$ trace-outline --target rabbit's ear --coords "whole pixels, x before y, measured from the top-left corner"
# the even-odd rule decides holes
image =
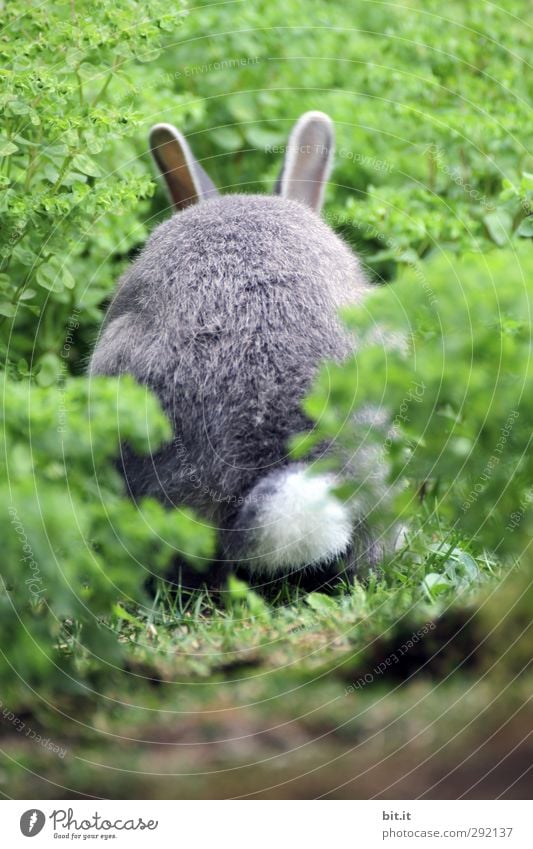
[[[165,180],[174,208],[181,209],[218,194],[216,188],[199,163],[195,159],[187,142],[181,133],[172,124],[156,124],[151,130],[149,139],[152,154]]]
[[[331,171],[334,149],[334,130],[332,120],[324,113],[313,110],[302,115],[295,125],[290,135],[284,162],[275,189],[276,194],[302,202],[319,213],[322,205],[325,185]]]

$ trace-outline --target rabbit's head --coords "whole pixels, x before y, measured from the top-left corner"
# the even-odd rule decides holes
[[[167,411],[174,395],[161,389],[195,353],[206,365],[213,356],[213,380],[226,370],[223,358],[233,347],[241,345],[237,359],[231,354],[234,369],[243,359],[248,346],[263,338],[263,349],[277,348],[277,370],[292,369],[298,392],[322,358],[343,356],[346,338],[338,320],[338,307],[361,300],[369,289],[356,256],[319,216],[334,149],[334,128],[327,114],[312,111],[301,116],[291,132],[273,196],[246,194],[220,195],[181,133],[169,124],[156,124],[149,135],[152,154],[163,176],[176,214],[155,229],[141,254],[120,281],[92,359],[91,371],[112,374],[128,371],[158,390]],[[266,364],[255,363],[251,368],[265,376],[273,365],[273,351]],[[285,349],[292,339],[290,355]]]

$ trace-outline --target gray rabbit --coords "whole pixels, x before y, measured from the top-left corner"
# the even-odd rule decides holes
[[[175,441],[145,459],[124,448],[122,470],[132,497],[152,495],[169,505],[188,505],[219,528],[218,574],[229,564],[268,580],[302,571],[318,573],[323,579],[376,564],[381,550],[355,508],[338,500],[331,490],[337,482],[332,474],[313,475],[311,463],[292,462],[286,453],[289,437],[310,427],[300,407],[322,360],[342,360],[354,347],[337,317],[340,306],[361,302],[370,287],[354,254],[319,217],[325,184],[331,168],[334,143],[333,126],[328,116],[319,112],[304,113],[292,130],[274,197],[240,194],[222,197],[194,157],[185,138],[171,125],[159,124],[152,129],[150,139],[153,156],[164,177],[176,214],[155,229],[141,254],[121,280],[91,360],[91,374],[117,375],[128,372],[156,393],[173,425]]]

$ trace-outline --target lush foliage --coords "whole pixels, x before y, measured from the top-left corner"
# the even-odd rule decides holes
[[[175,29],[182,15],[181,3],[150,2],[141,6],[136,2],[95,4],[86,1],[73,3],[9,3],[3,11],[4,29],[0,45],[2,91],[0,102],[3,116],[0,140],[0,174],[2,229],[0,239],[0,315],[3,353],[14,372],[35,374],[42,385],[50,384],[60,369],[60,356],[68,322],[74,309],[83,311],[82,333],[70,355],[73,367],[81,353],[79,347],[100,320],[99,304],[109,295],[129,251],[146,237],[147,229],[142,222],[140,201],[152,194],[153,185],[148,164],[136,162],[160,87],[159,72],[148,64],[157,57],[165,34]]]
[[[483,3],[451,3],[444,14],[440,2],[401,4],[359,3],[348,10],[343,3],[295,0],[281,10],[266,2],[247,4],[236,13],[230,6],[205,3],[199,13],[209,38],[199,38],[194,14],[186,23],[182,35],[191,37],[176,51],[162,56],[162,64],[176,75],[176,91],[187,90],[203,107],[198,115],[178,111],[180,123],[194,135],[193,142],[219,186],[246,191],[271,189],[280,166],[281,150],[293,120],[305,110],[319,108],[331,114],[336,124],[337,153],[325,217],[359,249],[376,279],[394,277],[397,268],[446,245],[456,251],[501,245],[514,233],[531,236],[531,225],[523,223],[531,199],[533,162],[524,131],[530,124],[531,77],[528,66],[528,38],[522,22],[529,6],[521,0],[499,7]]]
[[[262,733],[277,713],[274,752],[290,749],[295,715],[301,740],[328,737],[337,720],[340,744],[331,743],[332,787],[347,739],[357,750],[364,735],[382,740],[398,710],[406,711],[402,733],[409,734],[410,705],[433,726],[443,695],[405,686],[382,706],[372,693],[394,674],[380,665],[426,624],[421,663],[438,671],[432,634],[480,601],[481,611],[452,650],[443,636],[446,693],[463,700],[454,722],[480,715],[479,703],[490,705],[495,729],[510,713],[497,705],[505,670],[474,693],[447,678],[477,639],[488,646],[485,670],[503,642],[512,646],[513,676],[524,660],[519,638],[533,604],[508,565],[527,545],[532,535],[530,433],[533,413],[529,335],[531,309],[533,160],[528,150],[530,84],[526,0],[512,0],[503,6],[473,2],[376,2],[198,3],[186,15],[183,3],[13,0],[3,7],[0,152],[0,348],[4,365],[0,528],[4,545],[0,574],[0,706],[40,716],[34,693],[59,703],[57,734],[83,735],[85,763],[110,763],[105,779],[115,791],[117,748],[97,740],[100,730],[134,742],[118,759],[130,777],[146,769],[139,740],[155,740],[151,774],[160,769],[161,740],[176,706],[196,719],[199,742],[235,738],[234,703],[240,705],[238,725]],[[197,596],[147,599],[143,589],[148,573],[161,574],[177,549],[196,564],[213,553],[214,533],[185,510],[166,512],[155,502],[130,503],[114,463],[122,439],[147,452],[169,437],[168,425],[155,401],[128,380],[86,380],[82,374],[117,278],[169,207],[146,151],[147,130],[156,120],[174,122],[186,135],[203,165],[223,191],[271,191],[291,125],[305,109],[329,111],[337,127],[337,154],[323,217],[358,250],[371,278],[382,285],[363,308],[346,313],[359,353],[343,367],[325,366],[305,406],[317,427],[294,444],[301,455],[315,442],[334,442],[342,454],[371,443],[388,471],[391,494],[370,517],[379,527],[406,520],[407,541],[381,574],[336,596],[284,594],[272,605],[235,580],[222,600]],[[96,777],[76,758],[67,766],[35,747],[20,754],[22,779],[4,792],[25,795],[28,768],[53,774],[56,782],[94,795]],[[343,497],[377,500],[373,479],[361,477],[339,491]],[[364,709],[357,718],[345,691],[362,679]],[[155,793],[171,793],[168,775],[186,772],[180,759],[168,764]],[[372,408],[387,412],[371,428],[355,421],[353,412]],[[82,709],[90,710],[97,737],[76,722]],[[520,595],[517,618],[500,617],[501,605],[511,610]],[[369,746],[369,771],[383,755]],[[446,745],[449,726],[440,722],[437,738]],[[148,793],[130,780],[124,795]],[[508,580],[512,588],[496,598],[499,581]],[[228,773],[212,760],[227,790]],[[188,747],[192,730],[180,716]],[[409,675],[408,659],[396,676]],[[37,796],[55,791],[41,784]],[[304,760],[302,774],[315,773]]]
[[[419,513],[422,493],[449,527],[500,553],[522,553],[533,533],[531,509],[533,469],[531,447],[531,422],[533,418],[533,374],[531,362],[531,315],[533,303],[533,249],[464,255],[456,261],[449,255],[440,255],[422,269],[408,272],[392,286],[379,289],[361,308],[347,310],[346,319],[354,334],[355,353],[345,365],[326,364],[304,408],[317,422],[311,433],[294,441],[297,455],[321,442],[335,445],[341,457],[361,451],[361,446],[376,446],[380,462],[389,468],[389,483],[401,491],[388,504],[371,474],[344,487],[345,496],[376,505],[369,518],[376,522],[414,519]],[[354,415],[364,409],[374,411],[370,417]]]
[[[184,511],[169,513],[152,501],[136,506],[125,498],[123,484],[114,463],[122,439],[147,452],[169,437],[169,426],[155,402],[129,382],[70,380],[68,374],[84,368],[88,349],[103,315],[99,306],[110,295],[130,250],[146,237],[142,201],[154,192],[150,165],[136,159],[143,148],[142,131],[161,96],[161,71],[152,65],[168,35],[182,22],[182,4],[147,3],[38,3],[10,4],[4,11],[4,29],[0,44],[2,67],[0,174],[2,227],[0,234],[0,335],[7,379],[3,387],[2,500],[0,524],[5,545],[1,571],[2,634],[0,644],[4,657],[0,681],[4,693],[53,679],[55,688],[72,688],[77,677],[58,674],[87,649],[116,661],[119,645],[109,623],[127,616],[117,599],[141,601],[148,570],[158,574],[178,550],[191,559],[212,551],[212,533]]]
[[[199,525],[187,510],[169,511],[150,499],[135,504],[124,497],[124,485],[115,463],[123,440],[140,452],[151,451],[170,437],[169,424],[153,397],[131,379],[64,379],[54,388],[36,388],[25,382],[3,381],[3,406],[10,414],[2,417],[1,474],[7,485],[0,490],[0,528],[4,546],[1,576],[0,686],[4,695],[21,697],[24,682],[35,686],[53,678],[55,691],[76,687],[70,660],[95,652],[109,664],[119,660],[119,644],[108,617],[127,618],[127,612],[118,602],[144,602],[143,583],[152,575],[161,573],[177,552],[194,562],[213,555],[213,535],[209,528]]]

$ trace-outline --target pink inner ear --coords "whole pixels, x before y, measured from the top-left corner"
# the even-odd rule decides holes
[[[183,151],[177,140],[166,131],[162,130],[154,133],[151,140],[153,154],[165,180],[175,209],[182,209],[197,202],[198,194],[192,176]]]

